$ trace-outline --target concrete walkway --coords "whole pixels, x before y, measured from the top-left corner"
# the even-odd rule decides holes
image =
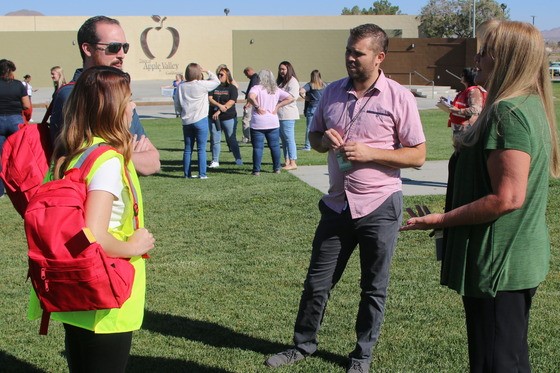
[[[420,169],[412,168],[406,168],[401,171],[401,176],[403,183],[403,194],[408,196],[413,195],[442,195],[446,193],[447,179],[447,167],[448,161],[428,161]],[[311,186],[326,194],[329,187],[328,172],[326,164],[319,166],[298,166],[298,169],[289,172],[294,175]]]

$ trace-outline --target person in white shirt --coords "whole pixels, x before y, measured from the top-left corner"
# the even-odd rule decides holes
[[[209,106],[208,93],[218,87],[220,82],[217,76],[196,63],[190,63],[185,70],[185,77],[186,81],[178,85],[175,98],[177,105],[181,107],[181,116],[185,146],[183,160],[185,178],[192,178],[191,159],[195,141],[197,142],[198,156],[198,163],[199,173],[198,178],[203,179],[207,179],[206,171],[207,167],[206,162],[206,143],[208,138],[209,128],[208,122]],[[204,73],[208,74],[208,79],[204,79]]]

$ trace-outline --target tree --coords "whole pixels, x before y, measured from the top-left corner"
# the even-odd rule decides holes
[[[418,18],[420,21],[420,32],[426,37],[440,38],[453,37],[465,38],[472,36],[472,19],[473,1],[476,1],[476,25],[492,18],[501,19],[509,19],[509,11],[494,0],[429,0],[428,4],[423,7]]]
[[[394,6],[387,0],[378,0],[380,1],[375,1],[373,4],[373,8],[369,8],[372,10],[372,14],[377,15],[397,15],[401,14],[401,12],[398,6]]]
[[[374,2],[373,1],[373,6],[368,9],[364,8],[360,9],[357,5],[349,9],[345,7],[340,14],[345,15],[397,15],[402,14],[398,6],[394,6],[387,0],[379,0]]]

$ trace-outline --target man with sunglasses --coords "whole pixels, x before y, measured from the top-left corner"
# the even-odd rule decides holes
[[[77,69],[71,82],[75,82],[85,69],[95,66],[111,66],[122,70],[124,58],[129,48],[124,32],[118,20],[103,16],[97,16],[87,19],[79,29],[77,37],[79,49],[83,62],[83,68]],[[133,163],[138,173],[142,175],[148,175],[158,172],[160,168],[159,152],[147,137],[136,110],[134,110],[130,131],[134,137],[134,144],[132,158]],[[73,88],[73,83],[62,87],[55,94],[50,124],[51,138],[53,143],[61,129],[63,121],[63,107]]]

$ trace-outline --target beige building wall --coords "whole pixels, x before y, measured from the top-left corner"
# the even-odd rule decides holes
[[[296,17],[256,16],[239,17],[235,16],[201,17],[161,16],[164,22],[154,20],[151,16],[116,17],[121,23],[131,46],[124,65],[126,71],[136,80],[173,80],[176,73],[183,73],[188,62],[196,62],[213,71],[218,64],[224,63],[231,67],[237,80],[245,81],[242,71],[246,65],[252,65],[257,69],[267,67],[275,72],[280,61],[286,59],[293,63],[301,81],[307,80],[312,69],[317,68],[325,72],[324,79],[333,80],[344,75],[343,53],[349,29],[363,23],[374,23],[400,37],[407,38],[418,38],[418,22],[414,16],[401,15],[397,16],[300,16]],[[34,86],[50,86],[49,70],[54,65],[63,66],[67,78],[71,78],[75,69],[81,65],[76,39],[77,30],[88,17],[2,16],[0,20],[0,58],[12,59],[18,68],[16,75],[32,74]]]

